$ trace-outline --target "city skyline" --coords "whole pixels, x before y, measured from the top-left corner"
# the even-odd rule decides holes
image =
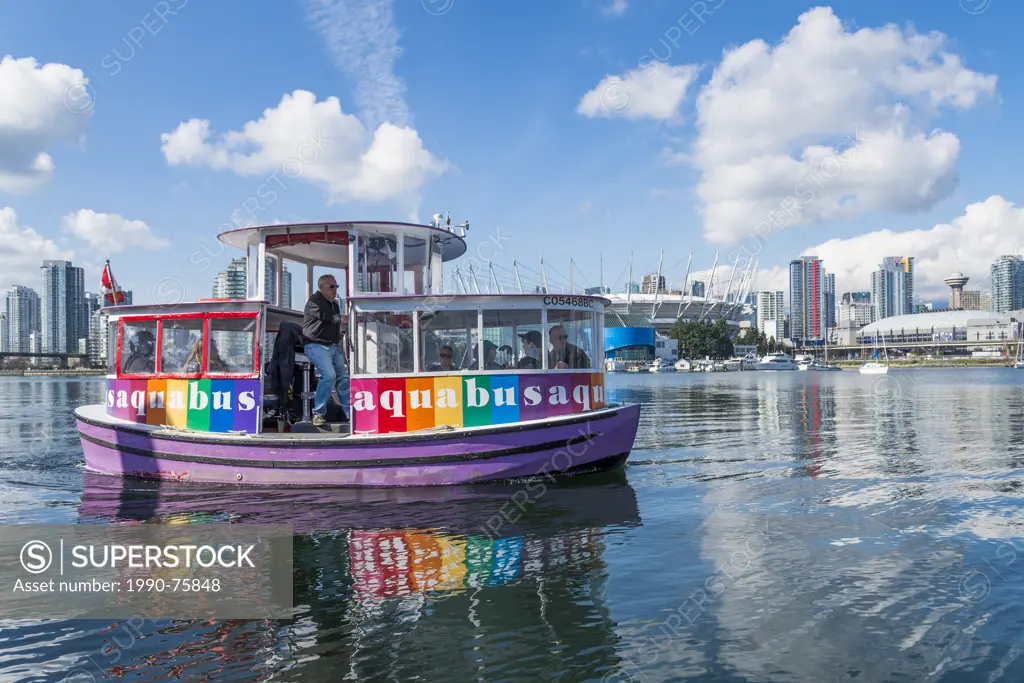
[[[43,260],[40,266],[40,281],[37,289],[28,285],[14,284],[3,290],[0,300],[0,353],[53,354],[88,355],[93,363],[105,359],[107,350],[105,317],[101,315],[103,300],[100,293],[85,291],[84,270],[65,260]],[[125,298],[124,305],[131,305],[133,301],[132,291],[123,291]]]

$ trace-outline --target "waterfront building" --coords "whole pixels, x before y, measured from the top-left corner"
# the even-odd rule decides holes
[[[8,343],[9,328],[7,322],[7,317],[5,312],[0,311],[0,353],[9,351]]]
[[[236,258],[231,261],[226,269],[216,275],[211,293],[214,298],[242,299],[246,298],[246,258]]]
[[[90,363],[95,366],[102,366],[107,364],[108,358],[108,346],[109,342],[108,333],[107,316],[99,310],[93,312],[90,318],[90,333],[87,354],[88,352]]]
[[[656,273],[650,273],[643,276],[640,289],[640,293],[647,294],[656,294],[666,291],[666,278]]]
[[[1011,341],[1017,338],[1018,324],[1015,319],[1019,313],[1001,315],[980,310],[958,309],[889,317],[872,323],[858,332],[858,343],[873,345],[877,336],[880,341],[884,335],[886,345],[919,342],[923,343],[961,341]]]
[[[972,310],[991,311],[992,303],[991,293],[978,290],[965,291],[962,292],[961,298],[962,308]]]
[[[841,299],[841,303],[866,303],[870,304],[871,300],[871,294],[867,291],[862,291],[858,292],[847,292],[842,295]]]
[[[247,258],[236,258],[231,261],[226,269],[218,274],[214,279],[212,290],[212,297],[217,298],[243,299],[247,297]],[[271,304],[278,305],[276,284],[277,276],[276,268],[272,258],[268,258],[265,267],[265,296]],[[292,308],[292,276],[285,265],[282,270],[282,291],[281,300],[286,308]]]
[[[6,318],[6,344],[5,351],[27,353],[31,348],[30,338],[33,333],[41,334],[41,301],[39,296],[33,289],[24,286],[14,285],[5,292],[2,304],[2,311]]]
[[[776,339],[780,339],[779,333],[785,318],[785,312],[784,291],[760,291],[756,293],[756,317],[757,330],[765,335],[766,339],[775,336]]]
[[[996,312],[1004,312],[1024,308],[1024,259],[1017,255],[1003,255],[991,265],[990,271],[992,286],[992,309]]]
[[[790,297],[790,338],[797,342],[803,342],[823,339],[826,325],[825,292],[825,273],[822,260],[815,256],[803,256],[790,262],[789,269]]]
[[[694,297],[705,297],[706,293],[706,282],[699,280],[692,280],[690,290],[690,295]]]
[[[599,296],[611,293],[611,289],[607,287],[596,286],[594,287],[589,287],[584,290],[584,294],[589,295],[595,296]]]
[[[843,301],[839,304],[838,311],[838,326],[844,326],[847,324],[852,324],[858,329],[863,326],[869,324],[873,321],[873,308],[870,301]]]
[[[876,321],[892,316],[913,314],[914,310],[913,300],[914,296],[914,257],[900,256],[898,257],[885,257],[879,267],[871,276],[871,299],[874,306]]]
[[[41,343],[43,352],[52,353],[77,353],[79,346],[79,340],[88,337],[88,322],[85,309],[84,269],[73,266],[71,262],[62,260],[44,260],[41,269],[42,288],[41,293]]]
[[[836,296],[835,274],[831,273],[825,274],[825,305],[826,327],[835,327],[837,323]]]

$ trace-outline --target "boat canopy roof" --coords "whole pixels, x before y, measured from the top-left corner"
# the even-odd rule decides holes
[[[369,240],[376,238],[393,239],[402,236],[405,249],[413,253],[423,252],[428,240],[432,239],[443,261],[451,261],[463,255],[467,249],[463,234],[456,233],[454,228],[396,222],[367,221],[265,225],[248,227],[224,231],[217,236],[221,242],[248,252],[250,248],[263,243],[266,252],[286,259],[316,266],[347,267],[349,263],[349,244],[359,235]]]

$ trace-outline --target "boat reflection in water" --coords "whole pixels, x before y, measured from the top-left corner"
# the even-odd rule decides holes
[[[124,673],[145,667],[148,676],[161,667],[180,676],[202,672],[218,679],[255,671],[264,676],[282,672],[308,680],[445,679],[489,678],[511,670],[525,679],[541,680],[551,671],[573,672],[563,680],[597,679],[621,665],[614,622],[604,598],[606,544],[621,530],[641,524],[635,495],[622,470],[543,484],[482,484],[430,489],[260,489],[177,484],[87,475],[79,513],[81,523],[290,523],[294,529],[294,617],[292,621],[181,622],[146,625],[111,669]],[[523,661],[521,648],[537,654]]]

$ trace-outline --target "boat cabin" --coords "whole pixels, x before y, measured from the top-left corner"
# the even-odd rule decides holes
[[[291,425],[263,420],[289,399],[301,398],[303,418],[308,419],[312,368],[295,333],[303,325],[300,307],[316,289],[315,278],[330,272],[346,290],[338,293],[345,311],[343,347],[351,376],[351,428],[346,437],[526,422],[606,407],[603,368],[605,298],[595,296],[530,294],[454,294],[444,292],[443,264],[466,253],[465,232],[436,224],[428,226],[396,223],[341,223],[255,227],[221,233],[220,241],[246,251],[245,296],[145,305],[108,307],[108,369],[106,409],[113,416],[134,422],[205,432],[257,433],[287,431]],[[280,363],[289,364],[307,384],[273,389],[269,381]],[[305,270],[305,295],[300,302],[290,295],[290,276]],[[283,354],[276,338],[285,331],[297,343]]]

